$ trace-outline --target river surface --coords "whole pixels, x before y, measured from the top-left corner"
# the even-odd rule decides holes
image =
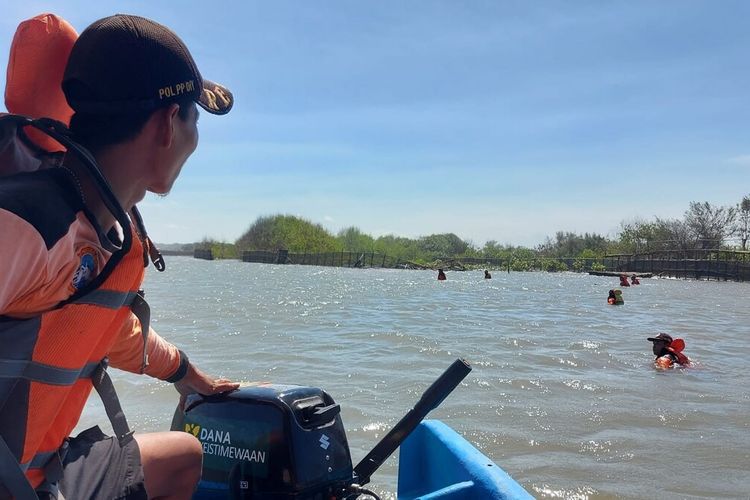
[[[509,273],[494,270],[492,280],[484,280],[482,271],[449,272],[447,281],[437,282],[435,272],[255,264],[170,257],[166,273],[147,272],[146,288],[155,330],[187,352],[204,371],[242,381],[265,381],[323,387],[340,405],[355,465],[418,399],[422,392],[459,356],[471,362],[474,370],[431,416],[449,424],[539,498],[748,498],[750,487],[750,386],[747,368],[750,351],[750,284],[641,279],[641,285],[624,289],[625,306],[608,306],[607,291],[617,286],[618,279],[571,273]],[[178,396],[170,384],[113,370],[117,388],[132,426],[142,432],[168,429]],[[648,338],[661,330],[685,339],[694,368],[656,372]],[[372,487],[386,498],[395,498],[398,461],[395,455],[373,477]],[[101,405],[93,395],[78,428],[106,421]]]

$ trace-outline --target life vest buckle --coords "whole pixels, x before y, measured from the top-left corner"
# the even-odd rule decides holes
[[[134,430],[127,430],[129,431],[125,433],[117,436],[118,441],[120,445],[120,447],[123,447],[129,443],[133,438],[133,436],[135,432]]]

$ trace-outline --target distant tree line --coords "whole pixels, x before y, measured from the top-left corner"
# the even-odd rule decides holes
[[[433,234],[415,239],[390,235],[375,238],[354,227],[347,227],[334,235],[319,224],[291,215],[260,216],[234,244],[208,239],[194,245],[199,248],[212,248],[215,258],[239,258],[243,250],[286,250],[292,253],[353,252],[369,252],[391,256],[398,259],[427,265],[439,259],[448,258],[500,259],[513,262],[518,266],[531,259],[549,259],[549,267],[554,269],[558,258],[577,259],[573,264],[574,269],[585,260],[600,259],[606,255],[643,253],[666,250],[715,249],[746,249],[750,233],[750,194],[733,206],[714,206],[707,202],[691,202],[682,219],[663,219],[623,221],[619,232],[613,239],[594,233],[579,234],[561,231],[534,248],[502,244],[493,239],[478,247],[452,233]]]
[[[639,253],[663,250],[682,250],[736,248],[746,251],[750,228],[750,195],[744,197],[739,204],[732,206],[714,206],[707,202],[691,202],[682,219],[664,219],[657,217],[652,221],[637,220],[627,223],[623,222],[619,238],[619,250],[624,253]],[[740,243],[732,246],[732,242]]]

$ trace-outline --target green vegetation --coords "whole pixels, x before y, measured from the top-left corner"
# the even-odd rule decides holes
[[[414,239],[390,235],[375,238],[354,227],[348,227],[333,235],[319,224],[291,215],[260,216],[234,244],[205,239],[196,248],[210,248],[215,258],[239,258],[243,250],[286,251],[310,254],[338,252],[361,252],[365,254],[385,255],[397,261],[431,267],[456,259],[469,268],[500,266],[516,271],[535,269],[551,271],[565,271],[604,270],[603,258],[608,255],[641,253],[667,250],[712,249],[746,248],[750,232],[750,196],[746,196],[737,206],[717,207],[707,203],[691,202],[683,219],[663,219],[623,221],[618,235],[613,239],[597,234],[580,234],[560,231],[534,249],[500,244],[494,240],[487,241],[482,247],[477,247],[453,233],[433,234]]]
[[[750,217],[750,196],[745,196],[741,202],[734,206],[716,207],[707,202],[691,202],[682,219],[663,219],[656,216],[653,221],[637,220],[623,223],[619,239],[613,246],[622,253],[640,253],[660,251],[676,251],[718,249],[729,249],[738,247],[742,250],[746,250]],[[741,243],[733,246],[733,242]]]
[[[304,219],[289,215],[260,216],[237,241],[235,245],[241,250],[273,250],[284,249],[292,252],[301,253],[306,252],[310,253],[331,252],[340,251],[342,247],[340,242],[319,224],[313,223]]]

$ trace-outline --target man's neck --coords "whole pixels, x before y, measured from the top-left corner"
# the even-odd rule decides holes
[[[132,168],[133,162],[144,161],[127,154],[134,148],[125,149],[116,146],[95,155],[100,172],[110,185],[112,192],[126,213],[145,196],[146,189],[142,181]],[[100,227],[106,232],[114,226],[116,219],[103,200],[95,180],[88,169],[74,153],[68,153],[64,162],[64,167],[71,171],[79,184],[83,200],[88,210],[92,213]],[[135,169],[141,166],[135,163]]]

